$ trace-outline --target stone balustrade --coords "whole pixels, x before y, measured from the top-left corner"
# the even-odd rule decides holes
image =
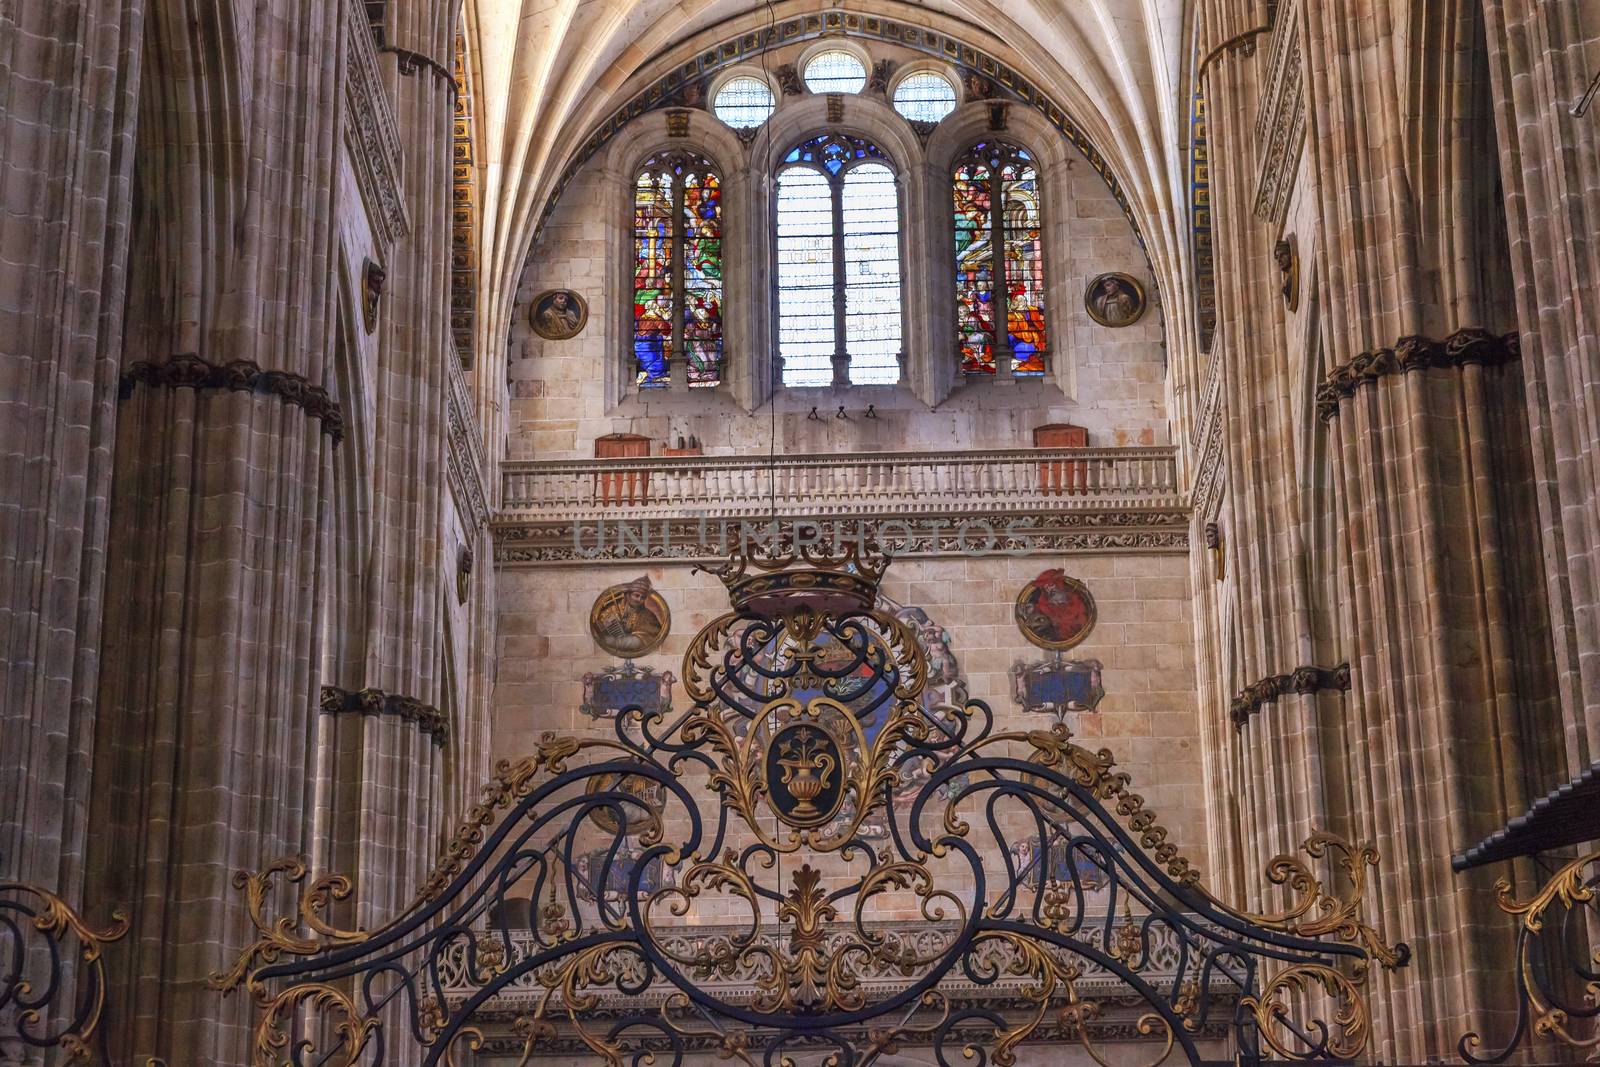
[[[883,515],[976,515],[1093,510],[1170,509],[1187,505],[1178,483],[1175,450],[1166,446],[1100,449],[1041,449],[757,457],[680,457],[508,463],[504,466],[501,514],[525,520],[568,521],[696,517],[718,519],[770,515],[844,517]]]

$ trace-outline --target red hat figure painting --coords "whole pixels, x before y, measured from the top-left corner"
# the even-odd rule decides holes
[[[1062,569],[1051,569],[1042,573],[1022,589],[1016,601],[1015,618],[1020,631],[1034,645],[1051,650],[1064,650],[1081,643],[1095,626],[1096,610],[1093,598],[1083,583],[1066,575]]]

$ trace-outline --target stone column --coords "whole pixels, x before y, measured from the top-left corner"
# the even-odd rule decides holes
[[[110,960],[109,1042],[122,1061],[246,1063],[253,1004],[206,988],[207,974],[227,967],[253,936],[233,873],[304,849],[316,674],[318,598],[330,458],[340,435],[340,412],[326,390],[335,298],[332,263],[335,136],[340,117],[341,5],[315,0],[150,0],[146,8],[144,72],[139,98],[135,201],[112,512],[87,898],[130,902],[134,929]]]
[[[82,905],[82,870],[100,647],[100,624],[126,268],[142,0],[96,0],[77,4],[8,4],[0,18],[0,190],[0,738],[0,880],[20,880],[59,893],[74,905]],[[90,913],[103,920],[108,901],[93,901]]]
[[[1450,1054],[1458,1038],[1512,1001],[1504,965],[1511,927],[1493,905],[1488,878],[1455,876],[1448,857],[1524,808],[1541,758],[1536,741],[1552,711],[1548,638],[1534,547],[1517,534],[1529,511],[1527,427],[1508,288],[1508,261],[1493,174],[1481,162],[1495,151],[1478,4],[1377,0],[1363,5],[1303,3],[1308,148],[1322,234],[1315,263],[1326,376],[1317,396],[1330,451],[1335,506],[1341,532],[1339,644],[1349,652],[1354,678],[1339,724],[1350,770],[1335,784],[1358,837],[1383,845],[1384,869],[1372,901],[1391,938],[1405,939],[1415,951],[1409,968],[1378,980],[1379,1056],[1404,1063]]]
[[[1538,3],[1533,0],[1484,0],[1500,157],[1532,448],[1533,469],[1566,749],[1565,775],[1574,775],[1600,757],[1600,330],[1600,248],[1595,239],[1600,207],[1600,98],[1589,96],[1600,55],[1600,10],[1591,5]]]
[[[454,561],[443,560],[447,361],[456,359],[449,320],[453,3],[389,3],[381,30],[380,64],[404,149],[403,192],[411,233],[389,249],[379,323],[374,407],[370,569],[366,589],[364,651],[348,663],[360,676],[327,679],[328,684],[372,704],[378,713],[346,716],[332,726],[329,774],[331,848],[325,866],[355,880],[356,921],[370,928],[388,922],[405,906],[434,861],[447,805],[444,786],[446,752],[461,740],[461,721],[448,722],[444,736],[422,729],[411,711],[438,717],[446,701],[443,677],[443,604],[454,595]]]
[[[91,782],[118,374],[126,272],[143,0],[88,0],[73,4],[7,4],[0,12],[0,186],[0,881],[18,881],[57,893],[95,925],[107,923],[114,900],[85,897],[83,880]],[[0,1064],[35,1054],[3,1040],[14,1024],[14,1007],[0,1014]],[[48,1005],[35,1032],[59,1033],[72,1004]]]

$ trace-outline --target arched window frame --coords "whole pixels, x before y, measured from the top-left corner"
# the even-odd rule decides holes
[[[901,300],[900,347],[895,359],[900,366],[895,385],[904,381],[905,326],[903,312],[906,277],[905,251],[906,243],[905,214],[899,168],[888,152],[870,138],[840,130],[823,130],[792,145],[783,152],[773,174],[772,243],[774,250],[773,303],[774,345],[781,347],[781,272],[778,268],[779,218],[780,206],[777,191],[785,174],[791,171],[807,171],[823,175],[831,193],[834,343],[832,387],[851,387],[850,366],[852,355],[848,347],[848,316],[847,312],[848,274],[847,234],[844,215],[844,193],[850,173],[871,165],[887,169],[893,178],[896,194],[896,252]],[[835,173],[827,165],[809,161],[790,161],[789,156],[815,141],[829,138],[845,143],[853,141],[869,149],[867,156],[846,160]]]
[[[1081,290],[1095,270],[1094,243],[1071,216],[1073,178],[1088,171],[1064,137],[1033,109],[1012,103],[997,115],[992,101],[969,100],[939,124],[927,141],[927,166],[934,176],[939,221],[927,246],[937,266],[930,283],[930,296],[945,312],[956,306],[955,244],[953,218],[953,174],[958,163],[978,142],[998,140],[1027,151],[1039,175],[1045,284],[1044,299],[1048,337],[1049,363],[1042,381],[1054,384],[1069,399],[1076,395],[1076,366],[1073,353],[1080,334],[1093,341],[1104,338],[1082,332],[1094,328],[1082,306]],[[937,354],[929,393],[941,402],[956,389],[1037,382],[1041,379],[1014,379],[1006,366],[1003,373],[967,375],[962,370],[956,315],[940,314],[934,335]],[[996,117],[1005,120],[996,128]]]
[[[721,172],[714,162],[698,153],[676,148],[653,155],[641,163],[635,175],[634,268],[638,270],[638,195],[647,175],[667,176],[669,204],[667,218],[666,252],[667,328],[662,351],[664,376],[648,377],[640,350],[637,281],[634,286],[634,320],[635,384],[641,388],[716,388],[725,380],[725,331],[723,326],[725,261],[721,246],[725,217]],[[717,315],[714,332],[698,335],[692,330],[687,312],[690,303],[688,206],[691,187],[703,189],[714,184],[717,191],[717,274],[716,285]],[[703,372],[697,377],[690,352],[692,342],[714,341],[716,380]]]
[[[974,143],[956,157],[950,170],[953,193],[967,171],[980,172],[988,202],[990,291],[992,334],[987,340],[987,359],[980,358],[977,366],[968,366],[966,350],[969,336],[961,312],[961,290],[958,282],[955,305],[957,322],[956,351],[964,374],[1000,377],[1045,377],[1049,368],[1053,327],[1045,292],[1049,275],[1044,246],[1043,176],[1036,158],[1025,148],[999,134]],[[1041,278],[1042,345],[1032,353],[1017,351],[1012,343],[1011,242],[1015,238],[1007,173],[1032,173],[1033,186],[1041,194],[1036,209],[1039,240],[1035,253]],[[960,274],[962,263],[953,257],[953,268]],[[959,202],[958,193],[951,200]]]
[[[691,114],[688,135],[676,132],[665,110],[645,113],[631,124],[627,136],[616,138],[600,158],[600,199],[594,206],[595,222],[604,236],[604,311],[598,318],[604,332],[604,396],[608,414],[631,398],[646,397],[660,411],[698,412],[728,396],[743,410],[752,410],[764,395],[747,355],[760,331],[760,287],[752,279],[765,263],[765,256],[751,239],[763,235],[752,224],[751,210],[760,210],[759,183],[753,183],[747,153],[737,134],[708,113]],[[714,388],[689,388],[682,360],[678,360],[667,388],[639,388],[634,350],[634,254],[635,182],[642,166],[652,158],[670,152],[684,152],[708,159],[722,176],[723,336],[722,384]]]

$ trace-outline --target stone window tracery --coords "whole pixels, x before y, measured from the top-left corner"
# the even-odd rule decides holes
[[[952,176],[955,240],[957,338],[962,370],[967,375],[993,375],[1005,368],[1013,376],[1042,376],[1046,369],[1047,337],[1044,303],[1045,288],[1040,181],[1033,157],[1023,149],[997,140],[978,143],[956,160]]]
[[[672,384],[677,365],[684,367],[681,381],[691,388],[713,388],[722,382],[723,344],[723,314],[722,203],[720,175],[711,161],[687,151],[657,154],[642,165],[634,182],[634,279],[633,350],[637,385],[641,388],[663,388]]]
[[[778,170],[776,225],[779,352],[783,362],[782,384],[793,387],[876,384],[899,382],[902,338],[899,192],[896,177],[883,152],[869,140],[844,134],[825,134],[798,145],[785,156]]]

